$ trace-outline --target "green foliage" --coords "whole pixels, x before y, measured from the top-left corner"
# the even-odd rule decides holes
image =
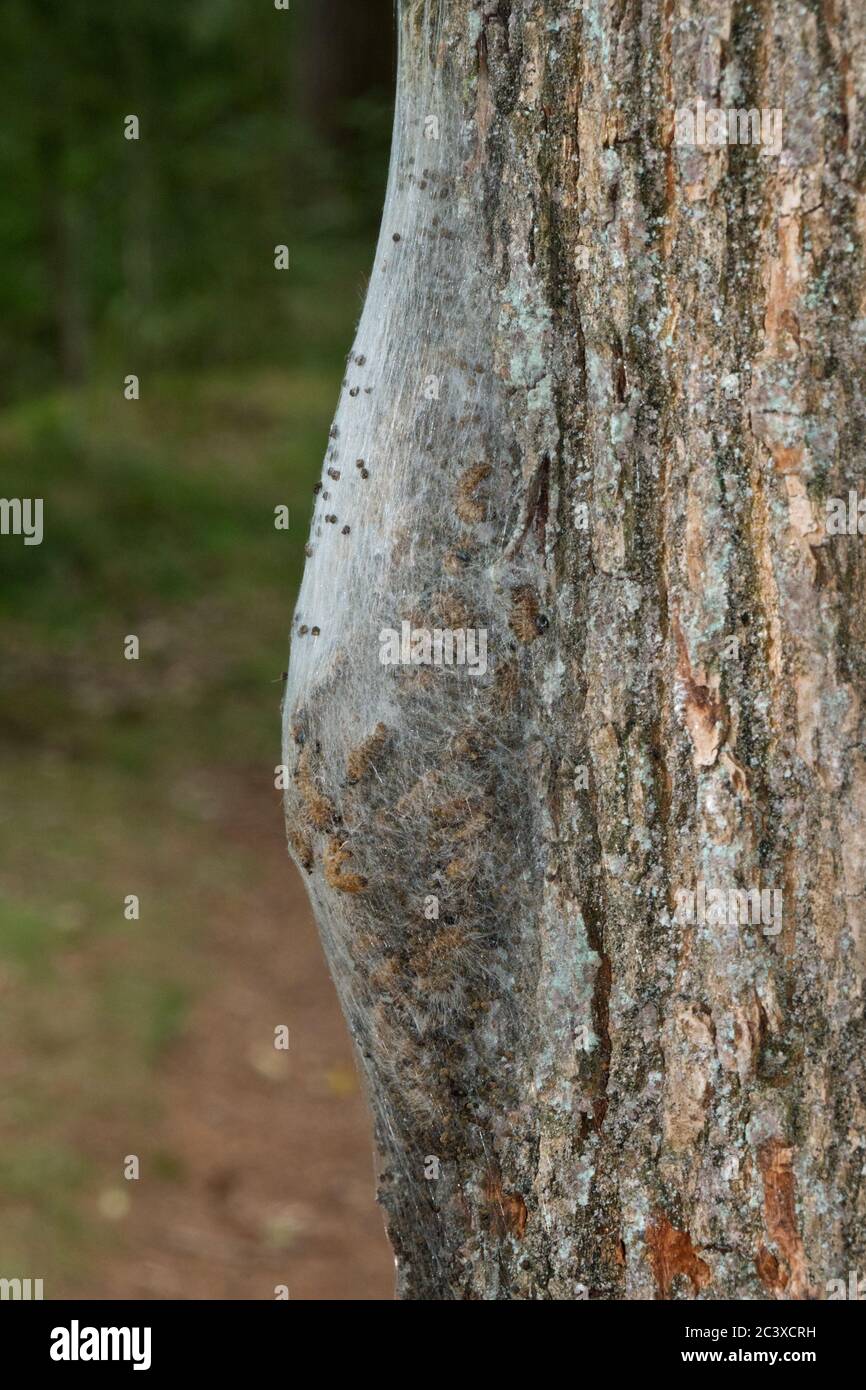
[[[40,547],[8,541],[0,548],[0,621],[4,626],[6,659],[0,678],[0,736],[81,756],[101,756],[139,770],[158,740],[163,760],[175,749],[210,756],[230,737],[238,760],[269,754],[275,737],[280,671],[312,500],[340,368],[335,361],[329,373],[279,372],[144,378],[142,400],[127,402],[119,385],[51,397],[8,411],[0,426],[7,494],[44,497],[47,535]],[[123,638],[140,636],[142,660],[124,660]],[[289,506],[290,530],[274,529],[274,507]]]
[[[390,104],[381,95],[347,96],[342,116],[343,143],[330,145],[314,133],[298,108],[292,74],[307,60],[304,10],[286,16],[261,3],[78,0],[71,5],[45,0],[6,0],[0,31],[4,52],[4,80],[0,97],[0,390],[4,399],[128,363],[128,370],[274,361],[311,363],[307,331],[310,305],[327,297],[327,278],[336,257],[353,262],[356,242],[367,243],[380,208]],[[273,247],[284,242],[291,248],[291,272],[274,271]],[[140,139],[124,138],[124,118],[133,113],[140,121]]]

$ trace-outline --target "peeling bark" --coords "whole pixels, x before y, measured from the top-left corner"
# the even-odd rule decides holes
[[[827,1281],[866,1267],[865,1103],[863,1018],[866,768],[864,753],[864,536],[829,533],[825,500],[866,488],[863,467],[866,13],[852,1],[628,4],[545,0],[402,0],[394,146],[380,244],[316,499],[284,705],[288,827],[369,1085],[381,1162],[380,1188],[404,1298],[448,1299],[733,1298],[824,1298]],[[701,100],[715,108],[783,108],[782,151],[736,143],[706,150],[676,143],[674,113]],[[380,632],[414,627],[486,630],[487,670],[381,664]],[[711,906],[762,890],[781,893],[781,916],[744,922]]]

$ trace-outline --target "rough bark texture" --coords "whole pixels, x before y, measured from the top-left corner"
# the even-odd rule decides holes
[[[825,498],[863,489],[866,20],[857,0],[661,3],[530,0],[402,0],[395,142],[380,244],[315,503],[308,564],[295,617],[285,716],[289,840],[304,871],[348,1020],[368,1076],[382,1166],[380,1184],[403,1297],[493,1299],[826,1297],[826,1281],[866,1269],[863,1016],[866,771],[864,748],[864,537],[825,534]],[[745,146],[693,150],[674,143],[674,111],[703,99],[712,107],[782,107],[782,154]],[[487,628],[489,672],[380,665],[380,628]],[[681,919],[678,892],[771,886],[783,893],[782,929]],[[426,896],[439,897],[439,919],[424,917]]]

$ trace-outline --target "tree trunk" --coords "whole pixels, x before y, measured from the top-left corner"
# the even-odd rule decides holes
[[[392,37],[393,33],[393,4],[385,0],[316,0],[301,14],[295,86],[300,96],[300,107],[310,126],[328,141],[344,141],[347,136],[345,118],[350,104],[373,91],[386,91],[393,79]]]
[[[323,471],[297,610],[284,714],[289,841],[305,876],[347,1019],[367,1075],[381,1161],[380,1186],[403,1297],[445,1299],[826,1298],[828,1281],[864,1267],[866,1096],[862,1018],[866,887],[863,537],[832,534],[825,503],[863,485],[865,11],[851,0],[795,5],[574,3],[569,0],[402,0],[395,139],[380,244]],[[783,108],[782,146],[689,144],[675,111],[708,108]],[[488,667],[385,663],[384,629],[485,629]]]

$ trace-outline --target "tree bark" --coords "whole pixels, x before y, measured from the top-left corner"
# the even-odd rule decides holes
[[[394,145],[380,243],[324,466],[296,615],[284,712],[288,828],[368,1081],[400,1296],[434,1299],[826,1298],[827,1281],[866,1267],[866,1099],[863,1022],[866,766],[862,699],[866,630],[863,536],[830,534],[825,501],[864,486],[864,127],[866,12],[852,0],[628,4],[623,0],[402,0]],[[679,145],[673,116],[701,99],[711,108],[783,108],[783,148]],[[489,670],[381,663],[380,632],[406,621],[415,629],[486,629]],[[700,893],[778,891],[782,916],[750,921],[701,909]]]

